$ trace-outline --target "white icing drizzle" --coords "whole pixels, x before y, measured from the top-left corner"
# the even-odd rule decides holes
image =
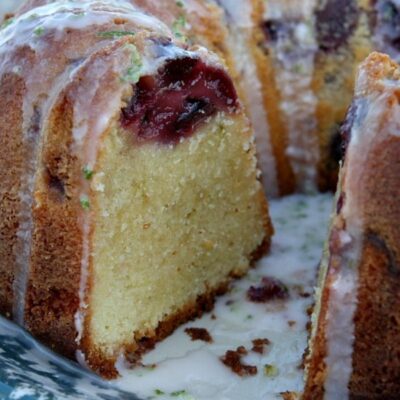
[[[296,179],[297,189],[303,192],[316,192],[316,165],[319,159],[319,147],[316,133],[316,118],[315,113],[317,100],[311,87],[314,69],[314,61],[318,46],[315,36],[314,19],[314,11],[318,0],[294,1],[269,0],[265,7],[264,20],[274,20],[282,23],[282,27],[277,29],[276,40],[272,42],[271,46],[274,52],[275,72],[276,79],[281,95],[281,108],[288,130],[289,143],[287,153]]]
[[[327,353],[325,360],[327,371],[327,376],[324,386],[326,400],[344,400],[348,398],[349,392],[348,385],[352,372],[352,358],[354,342],[354,323],[353,319],[357,306],[357,297],[358,281],[357,264],[359,260],[360,252],[362,244],[359,226],[353,224],[347,219],[347,234],[351,236],[350,250],[346,251],[341,260],[343,267],[335,277],[329,288],[330,292],[329,306],[327,314],[327,324],[326,333]],[[348,208],[342,212],[344,216],[348,214]]]
[[[245,93],[248,112],[253,126],[257,149],[259,166],[262,172],[262,181],[267,194],[271,197],[276,197],[279,193],[275,160],[270,139],[267,111],[264,107],[262,94],[261,83],[258,77],[256,64],[250,48],[252,31],[253,26],[251,1],[239,2],[235,0],[219,0],[218,3],[226,10],[228,23],[230,24],[230,32],[228,43],[232,51],[236,66],[242,81],[242,86]]]
[[[349,396],[348,386],[352,373],[352,360],[355,328],[354,317],[357,308],[358,270],[363,243],[362,239],[364,230],[363,211],[363,202],[359,200],[357,186],[363,174],[363,167],[367,162],[371,147],[384,136],[381,133],[383,128],[388,134],[398,134],[400,130],[400,107],[397,103],[388,110],[389,99],[399,87],[398,82],[395,86],[392,81],[384,80],[378,82],[385,88],[380,92],[371,92],[365,97],[366,90],[371,83],[366,67],[361,67],[356,85],[356,101],[358,105],[350,135],[351,139],[346,154],[346,173],[343,190],[346,194],[345,201],[341,214],[346,224],[346,231],[339,231],[339,240],[342,247],[342,252],[338,271],[334,271],[332,276],[334,280],[330,288],[330,295],[327,318],[326,339],[327,354],[325,360],[327,368],[327,375],[324,387],[326,400],[346,400]],[[385,127],[381,128],[384,120]],[[377,81],[371,84],[378,84]]]

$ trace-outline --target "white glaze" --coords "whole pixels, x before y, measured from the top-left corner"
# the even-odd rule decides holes
[[[275,66],[275,76],[281,96],[280,106],[288,129],[289,142],[287,152],[296,180],[298,190],[305,192],[316,192],[316,179],[317,175],[316,166],[319,159],[319,147],[316,132],[317,127],[315,113],[317,101],[311,86],[313,76],[315,55],[318,49],[318,45],[315,38],[314,17],[314,10],[317,4],[317,0],[309,0],[300,2],[275,0],[269,0],[265,7],[264,20],[279,20],[285,25],[290,24],[290,29],[294,31],[292,37],[283,31],[277,31],[277,40],[271,44]]]
[[[256,141],[258,161],[262,174],[263,185],[269,197],[276,197],[279,193],[278,186],[276,165],[271,143],[270,138],[268,122],[267,111],[264,106],[261,84],[258,75],[256,64],[251,49],[251,38],[253,25],[251,1],[239,2],[235,0],[219,0],[218,3],[222,5],[226,11],[228,24],[230,25],[230,33],[228,41],[242,85],[246,98],[246,103],[248,111],[253,127]]]
[[[326,343],[327,354],[325,358],[327,369],[327,375],[324,387],[326,400],[343,400],[349,397],[348,385],[352,372],[352,361],[354,342],[354,316],[357,308],[358,272],[361,251],[363,244],[362,239],[364,230],[364,222],[362,216],[364,212],[364,203],[357,197],[363,190],[358,184],[363,174],[363,167],[368,161],[370,149],[386,136],[380,132],[398,135],[400,131],[399,105],[388,100],[395,97],[394,92],[397,88],[392,82],[388,85],[385,79],[380,81],[370,76],[366,66],[362,66],[356,84],[356,100],[357,107],[353,125],[350,135],[351,139],[346,152],[346,175],[344,182],[343,190],[346,194],[346,199],[341,213],[346,225],[346,231],[339,232],[339,237],[342,248],[340,255],[339,271],[335,271],[332,276],[334,280],[330,288],[330,296],[327,316]],[[380,90],[373,90],[371,85],[380,85]],[[388,104],[392,105],[389,109]]]

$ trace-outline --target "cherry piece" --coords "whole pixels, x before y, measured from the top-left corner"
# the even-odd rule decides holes
[[[134,95],[127,106],[122,110],[121,123],[123,127],[135,133],[139,140],[156,141],[166,144],[176,144],[183,138],[190,136],[199,125],[218,111],[234,112],[239,105],[235,88],[227,73],[222,69],[205,64],[201,59],[186,57],[178,59],[169,60],[158,72],[157,76],[143,76],[134,87]]]

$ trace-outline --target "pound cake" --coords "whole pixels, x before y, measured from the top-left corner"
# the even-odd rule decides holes
[[[373,52],[360,67],[355,90],[355,97],[343,128],[347,148],[338,189],[335,214],[332,223],[326,252],[321,266],[319,286],[313,320],[313,328],[307,365],[305,399],[398,399],[400,391],[400,292],[399,284],[400,264],[400,72],[400,67],[386,55]]]
[[[231,79],[216,55],[197,45],[191,47],[175,40],[173,32],[161,21],[123,0],[112,1],[61,1],[18,13],[6,23],[0,34],[0,272],[0,311],[66,357],[78,357],[80,362],[107,378],[116,376],[115,362],[120,356],[137,363],[140,355],[182,323],[210,308],[215,295],[226,290],[231,278],[243,275],[252,263],[268,249],[272,232],[267,205],[258,176],[252,133]]]
[[[231,32],[231,47],[235,56],[236,67],[241,75],[247,103],[251,104],[249,115],[253,122],[263,178],[268,194],[275,196],[301,191],[305,192],[335,190],[337,181],[338,163],[340,159],[340,127],[343,122],[352,97],[357,66],[373,50],[386,52],[398,59],[400,47],[400,5],[396,1],[346,0],[216,0],[225,10],[226,20]]]

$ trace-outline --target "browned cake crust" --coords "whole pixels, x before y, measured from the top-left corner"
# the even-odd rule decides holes
[[[82,255],[82,231],[79,225],[80,206],[77,194],[82,167],[77,157],[71,154],[70,148],[72,143],[72,113],[71,104],[66,95],[54,110],[49,119],[48,128],[41,161],[43,166],[37,189],[40,206],[36,208],[33,217],[35,221],[35,230],[33,234],[32,257],[26,303],[25,316],[26,327],[34,335],[51,347],[69,357],[74,357],[77,345],[75,341],[76,333],[74,317],[79,305],[78,297]]]
[[[308,371],[304,399],[323,399],[325,391],[324,386],[329,377],[331,367],[327,361],[329,341],[342,340],[336,335],[328,338],[335,312],[332,307],[332,292],[336,279],[341,276],[350,268],[355,268],[358,284],[354,317],[354,342],[350,352],[352,370],[348,385],[348,394],[351,399],[397,399],[400,392],[400,298],[399,284],[400,274],[400,226],[397,222],[400,217],[400,157],[400,144],[396,114],[400,93],[398,66],[386,56],[374,52],[362,66],[360,70],[354,103],[344,127],[349,141],[345,162],[341,172],[341,180],[337,200],[337,214],[333,219],[329,243],[329,250],[323,263],[327,263],[327,271],[322,271],[322,294],[315,311],[316,324],[311,341],[307,367]],[[361,246],[353,267],[349,266],[348,252],[356,245],[358,240]],[[359,237],[354,237],[354,219],[359,223]],[[350,232],[351,240],[343,239],[344,232]]]
[[[1,80],[0,85],[0,97],[4,105],[0,109],[0,125],[2,128],[2,135],[0,135],[0,147],[2,150],[2,157],[0,157],[0,180],[2,183],[0,190],[0,308],[1,314],[10,317],[12,313],[13,285],[14,274],[12,266],[14,262],[14,254],[17,245],[18,215],[20,204],[19,192],[20,186],[20,178],[24,168],[25,153],[27,150],[23,145],[21,138],[22,134],[22,116],[19,111],[22,107],[24,92],[24,82],[16,76],[10,75],[4,75]]]

